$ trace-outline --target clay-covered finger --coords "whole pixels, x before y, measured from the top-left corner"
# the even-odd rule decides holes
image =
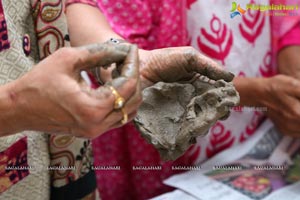
[[[107,43],[97,43],[99,44],[95,44],[79,47],[76,50],[78,55],[78,60],[76,63],[76,69],[81,70],[87,70],[96,67],[109,65],[113,63],[120,63],[124,61],[130,49],[130,45],[111,44]]]
[[[135,79],[137,82],[136,87],[136,91],[134,95],[127,101],[127,104],[133,104],[140,103],[142,98],[141,91],[141,86],[139,76],[139,63],[138,50],[137,46],[133,45],[132,45],[127,57],[126,58],[124,62],[124,65],[122,70],[121,75],[122,76]]]
[[[215,62],[209,58],[197,52],[195,52],[190,56],[189,61],[189,62],[191,69],[201,74],[206,76],[211,79],[216,80],[222,79],[228,82],[232,81],[235,75],[230,72],[224,70],[223,67],[222,67]]]
[[[125,60],[124,61],[122,66],[120,76],[126,78],[126,79],[136,81],[135,89],[135,93],[128,99],[126,101],[126,105],[137,104],[139,104],[141,100],[141,93],[139,75],[139,64],[138,49],[136,45],[131,45],[129,52]]]
[[[128,53],[126,58],[125,58],[121,72],[121,76],[131,78],[139,78],[139,62],[138,49],[136,45],[131,45]]]
[[[129,79],[124,77],[119,77],[115,79],[114,79],[103,86],[98,88],[95,90],[91,90],[90,93],[94,98],[95,96],[95,101],[97,101],[101,102],[102,106],[103,107],[107,109],[112,110],[114,109],[115,102],[118,97],[118,96],[124,99],[125,104],[127,104],[127,101],[136,93],[137,85],[137,81],[133,79]],[[113,90],[115,90],[115,95]]]
[[[106,85],[110,85],[114,87],[112,88],[115,88],[121,97],[123,97],[125,102],[124,107],[128,108],[129,110],[130,111],[136,109],[141,103],[141,93],[139,85],[140,85],[139,80],[135,79],[132,79],[123,77],[119,77],[119,78],[114,79],[109,83]]]

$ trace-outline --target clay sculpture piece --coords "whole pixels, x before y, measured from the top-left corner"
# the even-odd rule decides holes
[[[231,107],[237,105],[239,101],[239,96],[232,83],[228,83],[222,80],[215,81],[211,80],[204,76],[200,76],[187,83],[165,83],[161,82],[143,90],[143,102],[134,121],[141,133],[143,137],[157,149],[164,160],[175,160],[185,152],[190,146],[196,142],[196,138],[206,135],[210,127],[220,119],[225,119],[229,116]]]

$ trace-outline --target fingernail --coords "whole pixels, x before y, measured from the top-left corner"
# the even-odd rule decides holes
[[[235,76],[233,73],[229,72],[228,73],[228,80],[226,81],[232,81]]]

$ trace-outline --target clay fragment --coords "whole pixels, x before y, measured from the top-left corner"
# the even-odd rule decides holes
[[[181,156],[190,146],[196,142],[196,138],[205,136],[208,132],[209,128],[213,125],[220,119],[225,119],[229,116],[231,107],[239,104],[239,96],[232,83],[225,82],[224,80],[213,81],[204,76],[201,76],[188,83],[166,83],[160,82],[148,88],[143,91],[143,102],[134,121],[137,127],[140,131],[143,137],[157,149],[164,160],[174,160]]]

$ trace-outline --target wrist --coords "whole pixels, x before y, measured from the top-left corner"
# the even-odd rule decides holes
[[[255,78],[239,77],[235,77],[233,81],[234,85],[240,96],[240,106],[255,106],[260,107],[264,106],[264,98],[266,87],[266,78]]]
[[[0,87],[0,108],[1,112],[0,119],[0,136],[3,136],[13,134],[22,131],[21,124],[22,124],[22,120],[26,120],[25,119],[19,118],[19,108],[18,110],[19,104],[18,106],[19,100],[19,95],[17,92],[18,88],[17,90],[18,85],[16,80],[12,82],[4,85]]]

